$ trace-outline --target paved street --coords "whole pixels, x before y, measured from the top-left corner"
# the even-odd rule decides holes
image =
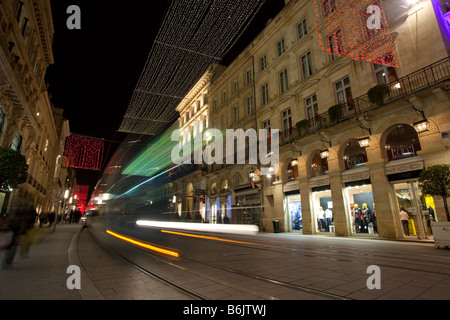
[[[112,226],[93,221],[85,230],[78,224],[68,224],[58,225],[55,232],[50,228],[38,229],[38,241],[31,248],[27,257],[21,257],[19,252],[11,268],[0,270],[0,300],[111,300],[164,300],[164,305],[174,305],[172,312],[179,314],[186,307],[211,300],[226,308],[223,303],[230,302],[272,306],[272,313],[282,307],[286,311],[293,307],[292,302],[306,301],[375,300],[381,301],[394,300],[446,300],[450,298],[450,250],[434,248],[433,242],[415,242],[312,236],[290,233],[247,235],[215,234],[169,230],[137,227],[133,224],[115,225],[114,235],[122,235],[122,240],[111,234]],[[66,270],[69,265],[79,266],[81,271],[81,289],[69,289],[66,282],[70,275]],[[368,272],[368,266],[379,266],[379,288],[369,289],[367,284],[374,271]],[[180,256],[172,257],[139,247],[143,243],[177,252]],[[133,239],[136,243],[130,244],[124,239]],[[279,305],[274,300],[285,303]]]
[[[175,249],[179,254],[179,258],[166,258],[159,255],[150,254],[108,234],[98,226],[94,226],[90,229],[101,243],[111,248],[130,261],[144,269],[155,273],[174,282],[206,299],[255,299],[286,300],[324,299],[343,300],[349,299],[366,300],[408,300],[417,299],[421,300],[450,299],[450,271],[448,265],[450,261],[450,250],[435,249],[432,242],[412,242],[369,239],[341,238],[322,236],[310,236],[292,233],[270,234],[261,234],[253,236],[237,236],[214,234],[218,239],[193,238],[189,232],[175,233],[162,232],[157,229],[137,227],[129,224],[126,228],[115,230],[117,233],[145,241],[161,247]],[[368,273],[368,267],[373,265],[378,266],[379,270],[381,288],[369,290],[366,282],[373,272]],[[224,241],[230,239],[240,241],[240,243]]]

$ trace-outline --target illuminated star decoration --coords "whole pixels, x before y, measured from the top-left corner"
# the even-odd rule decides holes
[[[146,63],[133,93],[126,113],[118,131],[139,134],[154,136],[178,117],[175,108],[193,86],[209,67],[220,62],[228,51],[240,37],[263,4],[266,0],[248,0],[244,1],[228,0],[174,0],[170,5],[158,34],[154,41]]]
[[[77,209],[78,209],[83,213],[84,213],[87,205],[87,201],[89,190],[89,186],[85,185],[74,185],[73,188],[74,189],[73,194],[74,200],[76,195],[76,199],[75,201],[77,205]]]
[[[364,60],[374,63],[387,65],[395,67],[399,66],[398,59],[395,50],[395,45],[388,26],[382,6],[381,1],[377,0],[350,0],[346,1],[328,0],[316,0],[313,4],[316,17],[315,21],[318,40],[321,50],[330,54],[340,56],[345,56],[353,59]]]
[[[66,139],[63,162],[63,167],[82,168],[80,169],[101,170],[104,148],[104,141],[101,139],[80,136],[74,135],[69,135]]]

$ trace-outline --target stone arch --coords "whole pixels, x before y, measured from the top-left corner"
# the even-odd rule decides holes
[[[407,123],[398,122],[385,129],[380,139],[380,147],[382,150],[382,157],[389,161],[401,158],[412,156],[416,156],[416,151],[421,150],[420,142],[420,138],[418,134],[415,130],[411,125]],[[391,134],[398,129],[398,133]],[[408,153],[414,153],[414,155],[408,155]]]

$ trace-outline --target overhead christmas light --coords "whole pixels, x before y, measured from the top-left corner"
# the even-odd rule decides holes
[[[145,66],[138,81],[122,123],[118,131],[150,135],[155,135],[178,117],[176,107],[192,87],[211,65],[218,64],[240,37],[263,4],[266,0],[224,1],[202,0],[204,1],[174,0],[171,4],[163,21],[162,26],[153,44]]]

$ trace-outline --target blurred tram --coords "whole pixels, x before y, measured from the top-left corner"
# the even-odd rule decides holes
[[[137,219],[147,219],[169,221],[175,221],[184,217],[175,210],[174,196],[176,199],[177,193],[173,187],[173,181],[196,170],[198,165],[192,164],[175,165],[171,159],[171,152],[178,142],[171,141],[172,132],[176,129],[177,125],[172,125],[156,137],[143,136],[139,137],[130,137],[119,146],[106,167],[101,178],[97,184],[94,194],[91,198],[97,206],[101,216],[133,216]]]

